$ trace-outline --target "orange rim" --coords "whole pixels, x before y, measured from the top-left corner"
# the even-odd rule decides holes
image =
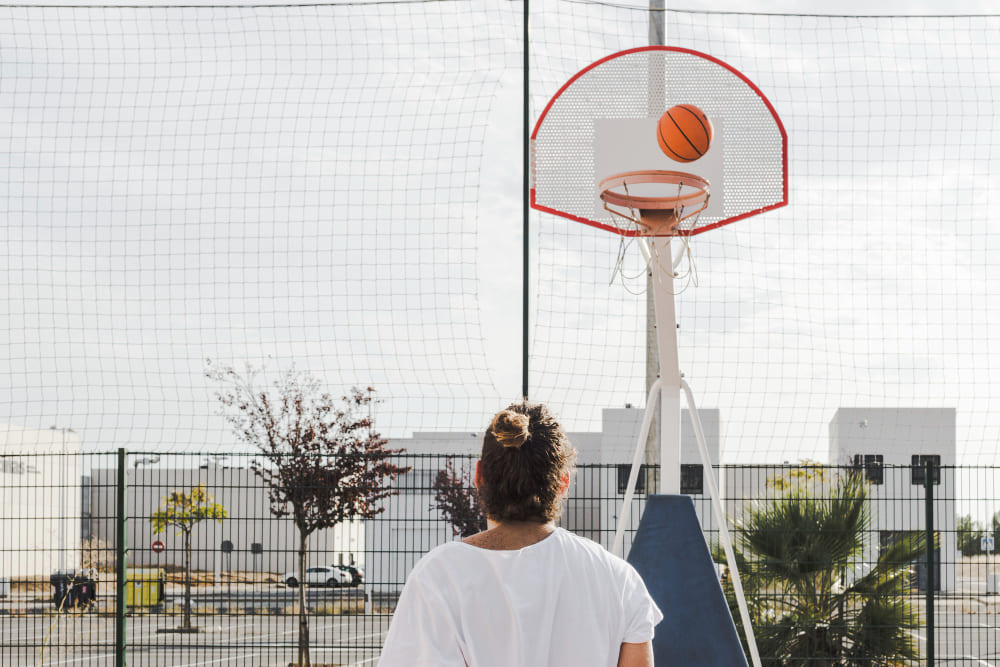
[[[602,180],[599,185],[601,198],[607,211],[636,225],[640,234],[658,235],[677,235],[682,232],[677,228],[681,222],[699,214],[708,206],[710,185],[706,179],[689,173],[661,170],[644,170],[615,174]],[[627,194],[627,186],[650,183],[677,186],[677,194],[664,196],[640,196]],[[657,215],[647,215],[645,221],[643,212],[657,212]],[[619,192],[614,188],[626,188],[626,192]]]

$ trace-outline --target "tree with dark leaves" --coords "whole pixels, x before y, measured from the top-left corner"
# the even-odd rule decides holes
[[[387,441],[375,429],[370,412],[375,402],[374,388],[353,388],[349,395],[337,400],[322,390],[319,381],[307,373],[290,370],[268,385],[260,386],[258,379],[261,370],[248,365],[242,373],[229,366],[215,366],[209,360],[206,375],[224,386],[217,394],[226,416],[239,440],[255,447],[262,456],[250,465],[267,486],[272,514],[277,517],[290,517],[298,530],[298,570],[301,578],[306,569],[308,539],[312,533],[355,519],[371,519],[383,511],[382,501],[396,493],[391,481],[410,469],[394,464],[393,457],[404,450],[387,449]],[[299,635],[298,650],[298,667],[309,667],[309,630],[304,584],[298,588]]]
[[[467,471],[456,472],[453,458],[448,458],[444,469],[439,471],[433,484],[435,495],[435,508],[441,511],[447,521],[452,525],[453,535],[468,537],[486,529],[486,516],[481,506],[477,490],[472,482],[471,476]]]

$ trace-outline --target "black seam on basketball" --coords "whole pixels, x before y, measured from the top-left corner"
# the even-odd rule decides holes
[[[693,150],[697,157],[692,159],[692,160],[702,156],[703,154],[695,145],[673,117],[671,112],[667,114],[677,130],[684,138]],[[684,108],[682,105],[680,108]]]
[[[658,141],[661,148],[665,152],[669,151],[674,156],[679,156],[670,146],[666,139],[662,133],[662,127],[659,123],[657,126],[657,131]],[[674,159],[680,159],[679,157]]]
[[[673,156],[670,154],[677,155],[670,147],[662,133],[662,126],[658,122],[657,127],[657,133],[658,143],[660,147],[663,152],[668,154],[668,158]]]
[[[672,148],[666,140],[662,133],[662,129],[659,123],[657,126],[657,133],[660,147],[668,156],[677,161],[682,162],[686,162],[691,161],[687,158],[683,157]]]
[[[678,105],[683,109],[687,111],[698,121],[701,126],[706,138],[708,144],[710,144],[710,133],[708,128],[700,115],[691,110],[691,108],[687,105]],[[699,154],[703,156],[703,153]]]
[[[676,161],[681,162],[690,162],[692,159],[682,156],[668,146],[667,147],[668,157],[670,157]]]

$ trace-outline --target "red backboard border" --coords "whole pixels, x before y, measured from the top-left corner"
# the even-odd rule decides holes
[[[647,46],[620,51],[609,55],[585,67],[568,80],[549,101],[539,117],[530,136],[530,141],[534,142],[538,132],[548,112],[559,97],[579,78],[591,70],[606,62],[625,55],[649,51],[668,51],[688,54],[705,59],[727,69],[747,84],[760,98],[774,119],[780,133],[782,144],[781,154],[782,164],[782,200],[774,204],[717,221],[709,225],[690,230],[678,230],[678,235],[691,236],[788,205],[788,142],[786,129],[771,102],[756,84],[739,71],[725,62],[708,54],[687,48],[666,46]],[[626,236],[640,236],[640,232],[633,230],[621,230],[615,227],[586,218],[570,214],[541,205],[536,202],[536,191],[533,184],[530,190],[530,206],[534,209],[556,215],[607,231]]]

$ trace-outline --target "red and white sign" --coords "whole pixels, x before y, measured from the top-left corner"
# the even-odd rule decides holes
[[[156,553],[162,553],[165,549],[165,544],[159,540],[155,540],[151,545],[151,549]]]

